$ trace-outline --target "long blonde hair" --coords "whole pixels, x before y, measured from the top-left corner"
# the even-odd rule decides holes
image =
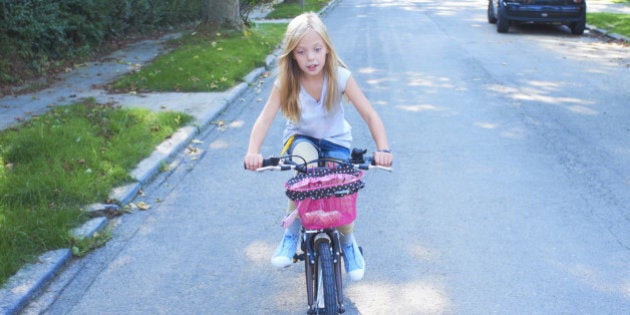
[[[327,78],[327,93],[325,97],[325,103],[327,111],[331,112],[339,102],[340,93],[337,83],[337,67],[341,66],[346,67],[344,63],[338,58],[324,24],[317,14],[311,12],[307,12],[295,17],[289,24],[285,33],[283,51],[278,60],[279,68],[279,73],[278,77],[281,100],[281,109],[284,116],[293,122],[298,122],[301,116],[301,112],[299,104],[300,82],[301,82],[302,72],[293,56],[293,51],[307,32],[314,31],[318,33],[326,46],[327,54],[325,64],[323,70]]]

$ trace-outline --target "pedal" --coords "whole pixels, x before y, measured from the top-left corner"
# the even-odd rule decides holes
[[[297,263],[299,261],[304,261],[305,259],[305,254],[303,253],[301,254],[294,254],[293,259],[293,263]]]

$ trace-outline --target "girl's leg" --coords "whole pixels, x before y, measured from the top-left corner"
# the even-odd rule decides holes
[[[272,265],[278,268],[288,267],[292,263],[294,255],[296,251],[301,226],[301,222],[299,218],[296,218],[291,225],[285,229],[282,241],[278,246],[271,259]],[[296,137],[293,142],[289,150],[289,154],[299,155],[307,161],[311,161],[317,159],[319,155],[319,151],[315,145],[310,140],[298,137]],[[295,203],[291,200],[288,201],[287,214],[291,213],[296,208]]]
[[[321,140],[320,143],[321,156],[327,158],[331,158],[340,160],[345,161],[349,161],[350,157],[350,149],[333,143],[325,140]]]
[[[309,138],[300,136],[296,136],[294,139],[292,144],[288,151],[289,155],[296,155],[304,159],[297,158],[293,158],[294,162],[300,163],[305,161],[308,162],[318,159],[320,156],[320,150],[318,146],[315,141]],[[308,165],[311,166],[317,166],[314,162]]]
[[[354,226],[354,222],[351,223],[343,226],[341,226],[337,227],[337,229],[340,233],[344,235],[351,234],[353,233]]]
[[[337,228],[342,235],[341,240],[341,245],[343,250],[344,264],[347,273],[354,282],[362,279],[365,271],[365,264],[363,256],[354,237],[353,231],[354,227],[354,222]]]
[[[344,263],[346,271],[353,281],[357,281],[362,279],[365,271],[365,264],[363,256],[354,237],[353,231],[354,229],[354,222],[337,228],[342,235],[341,244],[343,251]],[[325,157],[348,161],[350,157],[350,150],[346,148],[327,141],[322,141],[321,145],[322,155]]]

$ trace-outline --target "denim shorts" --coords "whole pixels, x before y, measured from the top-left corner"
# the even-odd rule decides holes
[[[350,149],[323,139],[317,139],[312,137],[300,135],[295,135],[292,143],[288,150],[288,154],[292,154],[294,147],[299,143],[303,142],[307,142],[313,145],[318,151],[319,158],[330,158],[337,159],[345,161],[349,161],[350,157]]]

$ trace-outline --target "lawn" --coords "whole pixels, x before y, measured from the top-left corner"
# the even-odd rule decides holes
[[[292,18],[304,12],[317,12],[326,6],[330,1],[326,0],[304,0],[304,10],[302,10],[302,7],[298,0],[294,0],[292,1],[285,1],[281,3],[274,5],[274,10],[266,17],[269,19],[285,19]]]
[[[198,29],[185,35],[170,44],[176,47],[171,53],[158,57],[150,64],[112,84],[112,90],[119,92],[154,92],[167,91],[200,92],[223,91],[233,86],[242,80],[244,76],[257,67],[265,66],[266,57],[279,45],[287,25],[279,22],[269,24],[258,24],[242,31],[228,30],[219,31],[213,30]]]
[[[630,38],[630,15],[626,14],[610,13],[596,12],[591,13],[587,13],[587,23],[596,27],[607,31],[611,33],[616,33]]]
[[[90,203],[106,201],[112,188],[130,181],[129,172],[144,158],[150,155],[156,146],[193,118],[187,115],[173,112],[156,113],[142,109],[124,109],[110,105],[97,104],[92,100],[54,108],[44,115],[31,119],[20,126],[0,132],[0,284],[4,282],[25,264],[45,251],[71,246],[70,230],[85,221],[86,217],[81,208]]]

